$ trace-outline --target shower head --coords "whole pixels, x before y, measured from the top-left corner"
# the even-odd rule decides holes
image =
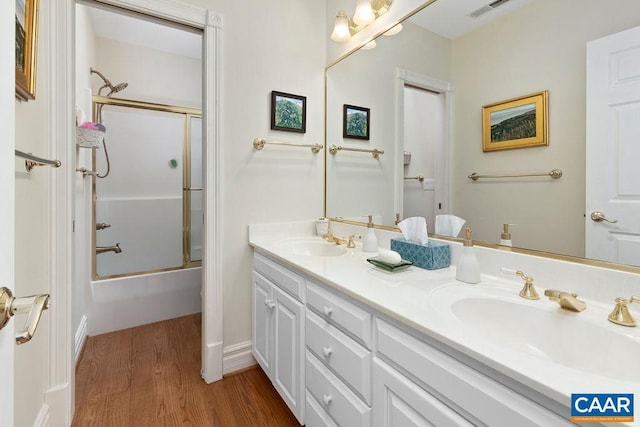
[[[90,68],[90,74],[96,74],[103,80],[104,84],[98,91],[98,95],[101,95],[101,91],[106,88],[110,89],[110,92],[105,96],[109,97],[113,94],[121,91],[125,89],[128,85],[128,83],[120,83],[114,86],[103,74],[96,70]]]
[[[128,85],[128,83],[124,82],[122,83],[120,83],[114,86],[110,86],[111,91],[105,96],[109,97],[113,94],[121,91],[125,89]]]

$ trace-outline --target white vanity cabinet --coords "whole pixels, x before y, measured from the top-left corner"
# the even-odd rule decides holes
[[[308,426],[385,427],[438,425],[443,426],[562,426],[573,425],[569,420],[569,409],[510,378],[447,346],[352,296],[348,296],[332,286],[282,265],[256,252],[254,259],[253,354],[297,419]],[[557,415],[565,410],[567,415]]]
[[[307,417],[307,427],[332,425],[365,427],[371,425],[371,376],[372,354],[371,348],[372,336],[372,314],[344,298],[308,280],[306,293],[307,299],[305,338],[307,350],[306,355],[306,384],[307,414],[314,414]]]
[[[427,420],[434,425],[472,425],[533,427],[542,425],[550,427],[574,425],[567,418],[563,418],[531,400],[443,352],[404,330],[394,326],[382,319],[376,317],[376,356],[374,360],[374,394],[373,417],[375,426],[424,425],[421,420]],[[397,422],[392,419],[403,420]]]
[[[304,375],[304,278],[299,275],[259,254],[254,255],[253,287],[253,356],[268,376],[276,389],[301,424],[304,424],[304,386],[305,382]]]

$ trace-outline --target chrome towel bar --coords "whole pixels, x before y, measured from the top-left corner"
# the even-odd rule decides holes
[[[409,177],[404,177],[404,180],[416,180],[420,182],[424,182],[424,176],[422,175],[417,175],[419,176]]]
[[[554,169],[547,173],[529,173],[515,174],[493,175],[482,175],[475,172],[467,176],[471,180],[476,181],[481,178],[510,178],[529,177],[548,176],[553,179],[557,179],[561,178],[563,174],[562,170],[558,169]]]
[[[332,145],[329,149],[329,152],[333,155],[334,155],[339,151],[349,151],[358,152],[371,153],[373,157],[374,158],[378,158],[380,154],[381,155],[384,154],[384,150],[372,149],[367,149],[351,148],[339,146]]]
[[[15,156],[20,157],[25,159],[25,169],[29,172],[36,166],[44,166],[49,165],[53,167],[58,168],[61,166],[61,162],[58,160],[50,160],[38,157],[28,153],[25,153],[16,149],[15,150]]]
[[[262,150],[266,144],[278,145],[285,146],[289,146],[306,148],[310,148],[314,154],[318,153],[324,146],[321,144],[303,144],[283,142],[271,141],[267,141],[261,138],[257,138],[253,140],[253,145],[256,150]]]

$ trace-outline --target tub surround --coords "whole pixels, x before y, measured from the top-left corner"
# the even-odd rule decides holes
[[[640,294],[640,276],[631,273],[492,249],[475,247],[482,272],[482,282],[476,286],[455,281],[455,267],[431,271],[413,267],[401,272],[391,273],[375,268],[365,260],[373,254],[362,252],[360,244],[343,255],[322,257],[291,254],[283,243],[283,239],[314,236],[315,232],[314,220],[280,224],[249,225],[249,243],[257,251],[379,312],[393,321],[422,334],[447,353],[451,351],[490,371],[506,376],[507,380],[539,393],[538,400],[550,399],[545,406],[561,404],[568,411],[572,393],[634,393],[640,397],[640,380],[629,366],[612,366],[604,355],[600,360],[601,366],[587,366],[580,360],[558,363],[519,350],[514,346],[492,340],[456,320],[446,308],[438,307],[436,303],[446,301],[440,295],[451,290],[474,297],[497,292],[508,296],[524,313],[533,310],[543,310],[552,323],[557,319],[557,328],[550,328],[543,333],[561,334],[563,322],[585,321],[589,326],[581,340],[584,354],[601,351],[607,343],[591,342],[590,326],[606,334],[623,334],[640,347],[640,328],[626,328],[607,321],[607,314],[614,308],[614,298]],[[527,300],[517,297],[523,283],[514,273],[517,269],[534,278],[539,295],[543,295],[546,288],[579,293],[579,298],[586,301],[588,309],[578,314],[561,309],[558,304],[542,296],[540,300]],[[331,223],[331,229],[336,236],[362,235],[366,228],[340,223]],[[389,248],[390,239],[400,234],[382,230],[375,230],[380,248]],[[462,244],[448,242],[451,246],[451,264],[455,266],[462,250]],[[544,326],[535,324],[535,319],[530,325],[531,331]],[[639,316],[638,311],[632,306],[632,314]],[[507,316],[518,317],[518,311]],[[565,412],[556,405],[555,411]],[[521,334],[527,336],[527,330],[521,330]],[[575,350],[566,353],[581,354]]]

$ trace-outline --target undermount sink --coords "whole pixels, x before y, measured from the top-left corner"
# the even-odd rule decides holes
[[[539,358],[576,370],[606,377],[636,381],[640,381],[640,372],[628,368],[637,364],[637,356],[640,352],[640,337],[633,328],[627,328],[613,325],[607,321],[607,311],[601,307],[588,307],[584,312],[576,313],[561,309],[558,304],[543,297],[539,300],[526,300],[518,296],[518,288],[484,285],[450,285],[434,291],[429,299],[433,309],[450,321],[466,329],[472,334],[507,349]]]
[[[318,237],[300,237],[298,238],[289,238],[277,242],[277,246],[282,250],[295,255],[327,257],[340,256],[347,252],[345,245],[338,245],[326,241]]]

